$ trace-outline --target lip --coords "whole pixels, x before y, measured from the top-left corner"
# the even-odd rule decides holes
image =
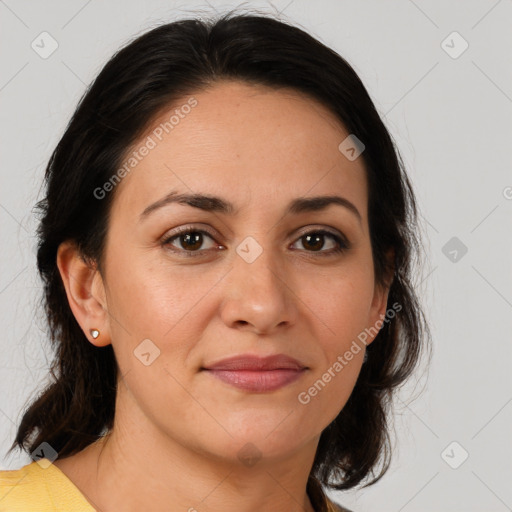
[[[241,389],[252,392],[270,392],[281,388],[299,379],[308,368],[295,359],[282,354],[263,357],[252,355],[245,355],[228,358],[202,368],[201,369],[224,382]]]
[[[283,369],[290,370],[299,370],[307,368],[297,360],[284,354],[278,354],[264,357],[248,354],[223,359],[215,363],[207,365],[202,369],[211,370],[243,370],[252,371],[275,370]]]

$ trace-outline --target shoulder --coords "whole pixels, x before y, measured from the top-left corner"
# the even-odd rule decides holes
[[[44,479],[40,477],[40,473],[32,464],[38,464],[34,462],[16,470],[4,470],[0,471],[0,512],[9,511],[13,512],[36,510],[36,505],[42,512],[51,510],[51,502],[45,484]]]
[[[94,512],[94,510],[67,477],[47,459],[41,459],[16,470],[0,470],[0,512],[52,512],[59,511]]]

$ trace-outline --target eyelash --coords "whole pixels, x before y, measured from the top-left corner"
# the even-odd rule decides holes
[[[214,235],[206,230],[200,229],[196,229],[190,226],[186,226],[169,236],[164,238],[161,242],[162,246],[170,246],[170,250],[175,253],[179,253],[187,257],[199,257],[204,256],[205,250],[190,251],[183,249],[177,249],[172,247],[171,242],[183,235],[194,233],[198,233],[208,235],[214,241]],[[312,234],[323,235],[331,238],[336,242],[337,247],[328,251],[304,251],[307,252],[317,254],[321,257],[326,257],[338,255],[344,252],[350,248],[350,243],[345,239],[336,234],[324,229],[314,229],[312,230],[301,234],[296,240],[297,241],[306,236]]]

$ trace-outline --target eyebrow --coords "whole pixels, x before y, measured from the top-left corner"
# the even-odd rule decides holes
[[[184,194],[173,191],[144,209],[140,216],[139,221],[143,220],[156,210],[170,204],[175,203],[186,205],[206,211],[230,215],[236,215],[238,211],[233,204],[219,197],[202,194]],[[326,209],[329,205],[338,205],[344,207],[353,213],[362,224],[362,218],[360,213],[354,204],[347,199],[343,197],[335,195],[324,195],[326,196],[306,197],[300,197],[295,199],[290,202],[285,212],[285,215],[319,211]]]

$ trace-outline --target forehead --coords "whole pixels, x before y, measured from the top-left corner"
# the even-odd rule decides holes
[[[202,193],[225,197],[241,209],[252,206],[266,211],[299,196],[340,193],[355,203],[365,220],[367,195],[365,170],[362,157],[350,162],[337,147],[350,134],[331,111],[311,98],[291,89],[273,89],[263,86],[231,81],[225,81],[174,102],[154,120],[149,129],[127,152],[123,165],[128,171],[117,187],[113,210],[122,210],[124,215],[138,215],[147,205],[173,190],[185,193]]]

